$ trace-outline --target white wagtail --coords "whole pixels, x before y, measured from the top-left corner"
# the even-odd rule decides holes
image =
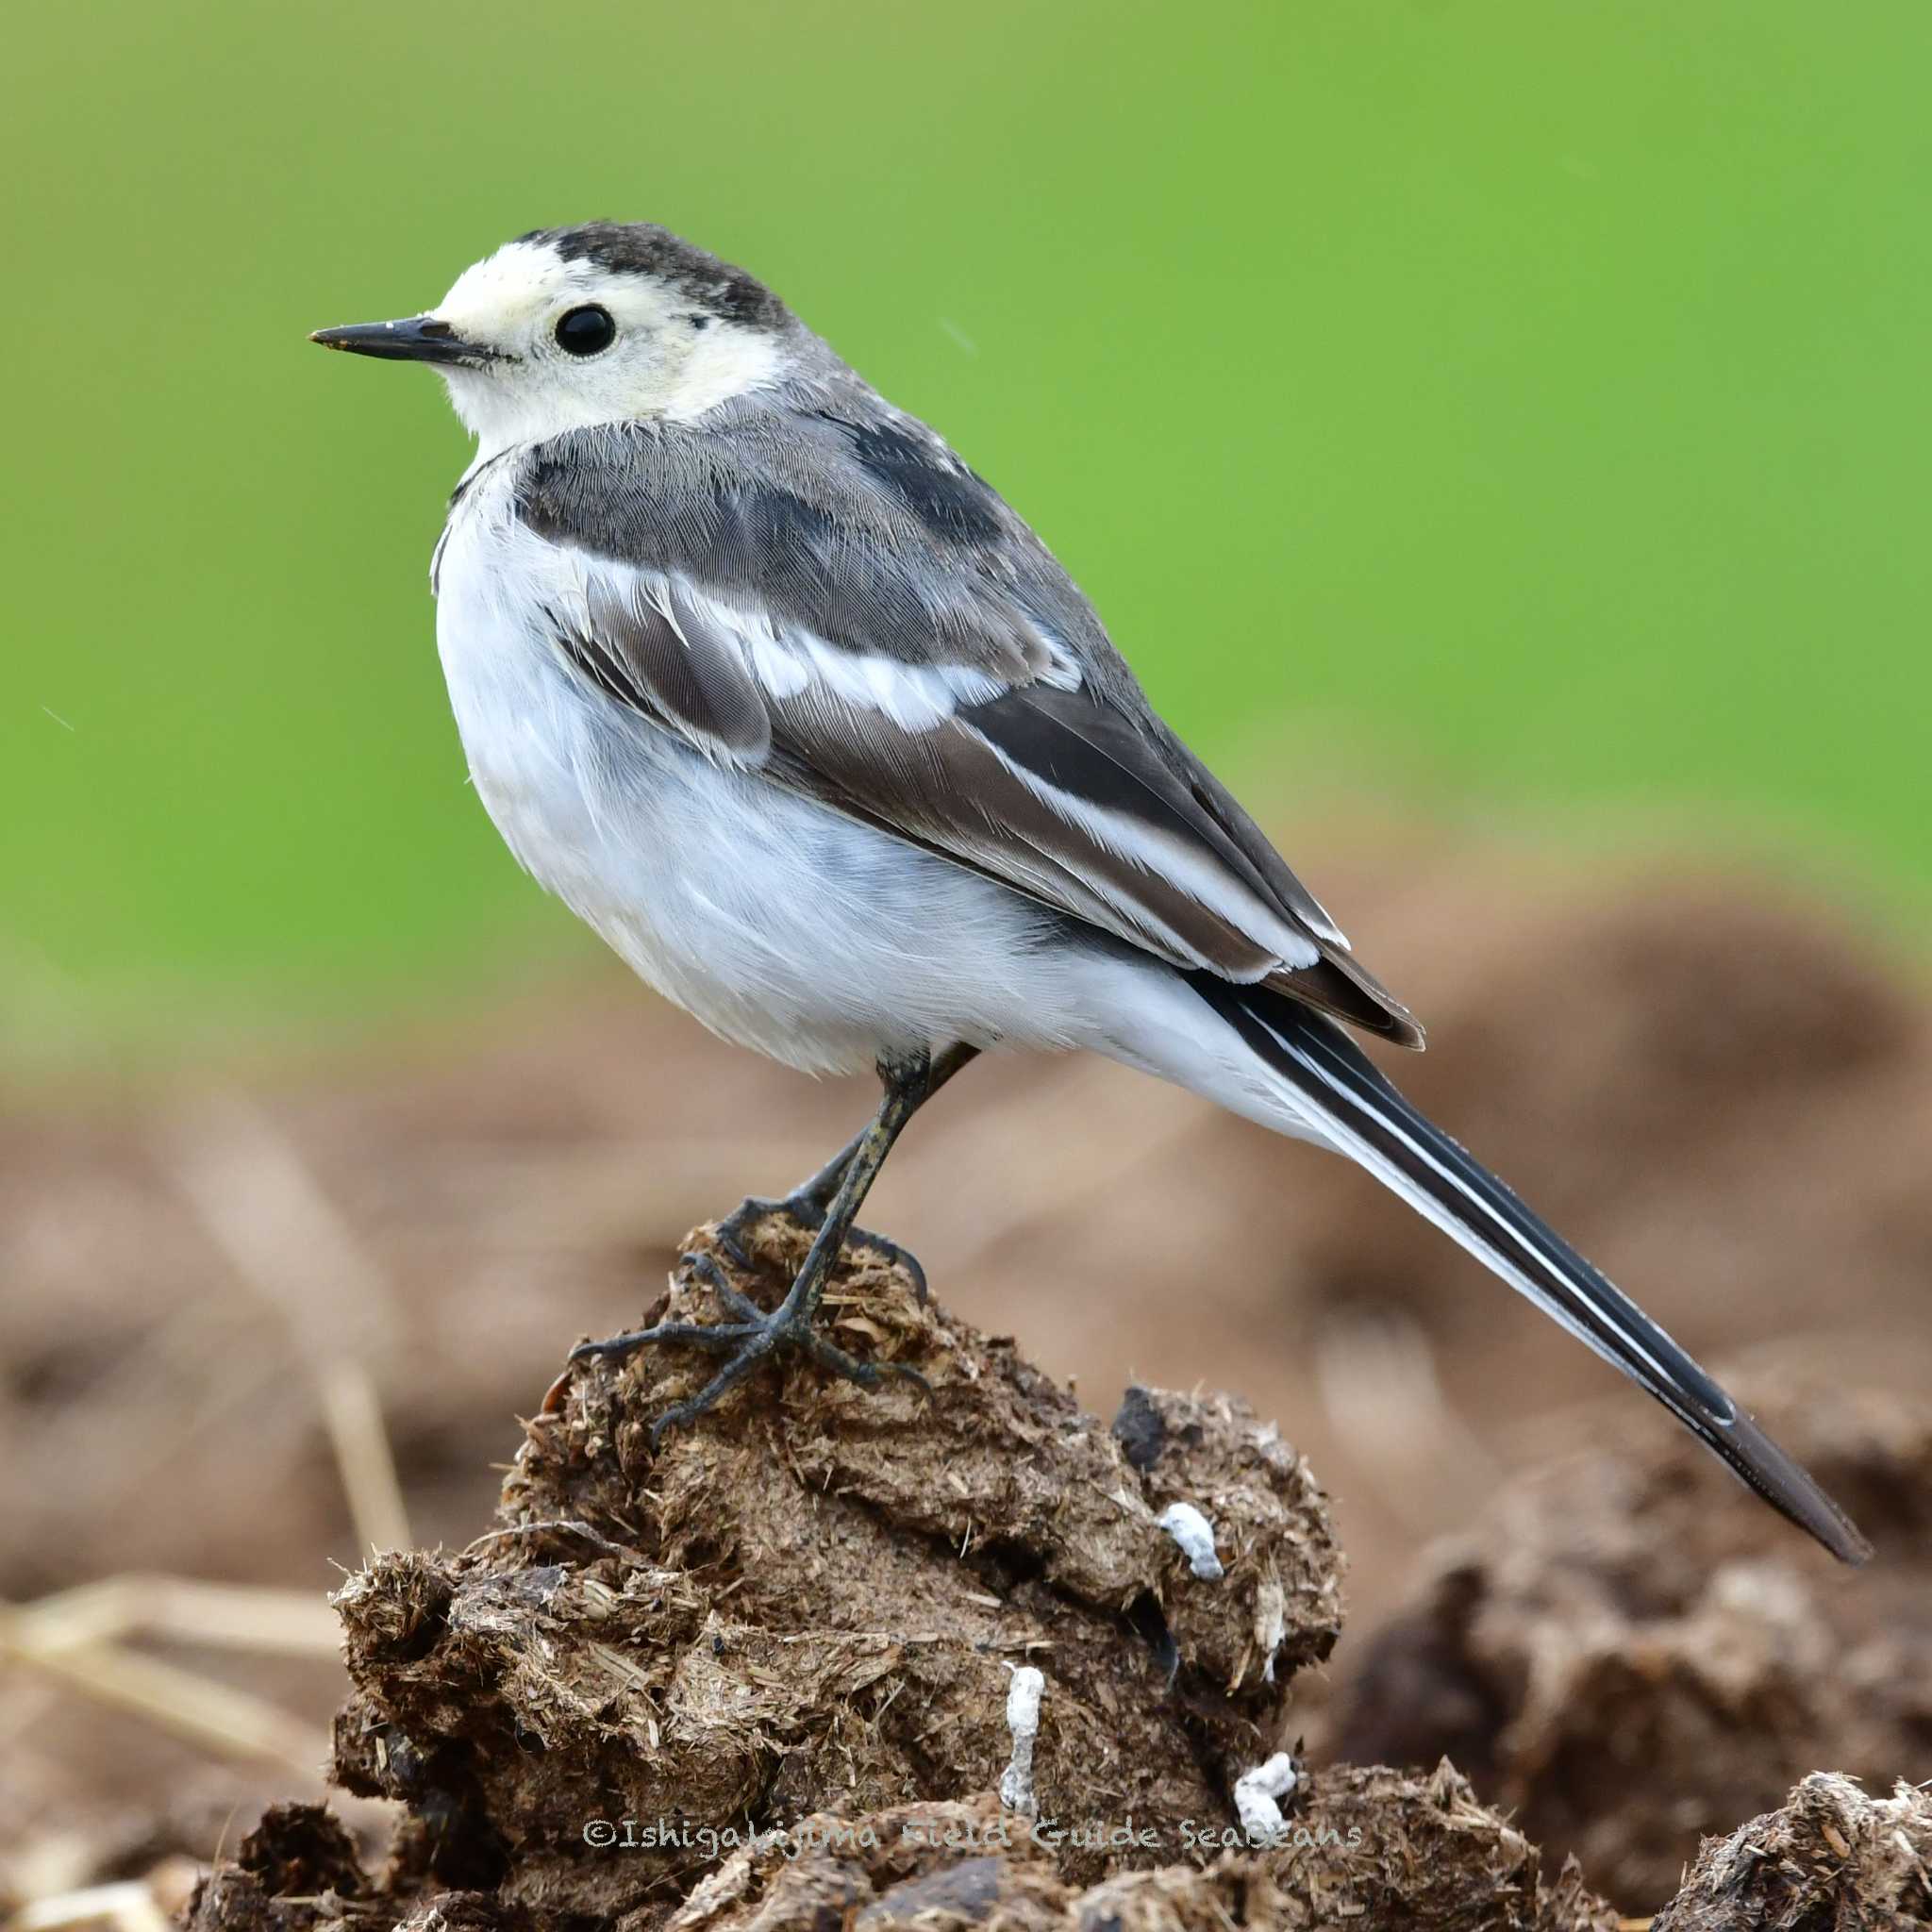
[[[1855,1525],[1674,1341],[1390,1085],[1336,1021],[1412,1048],[1424,1036],[1233,797],[1158,717],[1089,603],[1029,526],[925,425],[891,406],[754,277],[655,225],[599,223],[526,234],[464,273],[432,313],[317,332],[325,347],[435,366],[479,449],[456,490],[432,566],[440,651],[476,791],[515,856],[655,987],[725,1038],[812,1073],[875,1068],[885,1092],[875,1118],[824,1171],[781,1203],[747,1202],[726,1233],[776,1206],[817,1231],[806,1263],[773,1314],[710,1271],[728,1321],[668,1324],[584,1347],[608,1353],[675,1341],[723,1357],[717,1376],[658,1424],[687,1422],[782,1345],[864,1383],[879,1376],[816,1332],[816,1305],[857,1214],[893,1141],[921,1104],[977,1052],[995,1046],[1092,1050],[1181,1085],[1255,1122],[1350,1156],[1669,1409],[1765,1500],[1847,1561],[1869,1554]]]

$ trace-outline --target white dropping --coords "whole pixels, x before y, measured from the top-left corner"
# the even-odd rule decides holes
[[[1033,1760],[1045,1679],[1041,1671],[1030,1666],[1013,1667],[1005,1717],[1012,1738],[1011,1757],[1000,1779],[999,1795],[1004,1807],[1030,1817],[1037,1812],[1037,1799],[1033,1783]]]
[[[1236,1780],[1233,1798],[1241,1825],[1250,1840],[1271,1840],[1286,1828],[1280,1802],[1292,1794],[1299,1781],[1293,1758],[1288,1752],[1277,1753]]]
[[[1167,1507],[1156,1520],[1158,1525],[1170,1535],[1188,1559],[1192,1574],[1200,1580],[1218,1581],[1224,1577],[1224,1570],[1216,1554],[1214,1531],[1211,1522],[1195,1507],[1186,1502],[1175,1502]]]

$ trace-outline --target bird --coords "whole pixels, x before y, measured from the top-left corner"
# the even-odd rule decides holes
[[[756,1216],[779,1210],[813,1233],[805,1261],[771,1311],[703,1257],[724,1320],[669,1322],[578,1346],[575,1357],[685,1344],[718,1360],[702,1390],[657,1417],[653,1434],[692,1422],[763,1363],[788,1351],[869,1387],[885,1374],[831,1343],[814,1315],[847,1241],[903,1252],[857,1224],[868,1191],[907,1122],[974,1057],[992,1049],[1088,1050],[1180,1086],[1261,1125],[1349,1157],[1669,1410],[1763,1500],[1846,1563],[1871,1553],[1851,1519],[1661,1327],[1399,1091],[1354,1036],[1419,1050],[1424,1034],[1231,793],[1159,717],[1090,603],[1033,528],[929,426],[888,401],[756,276],[655,224],[597,221],[525,232],[462,272],[438,307],[400,320],[319,329],[309,340],[331,350],[430,366],[475,442],[430,562],[439,653],[475,790],[514,857],[658,991],[726,1040],[811,1074],[875,1071],[881,1096],[874,1118],[819,1173],[780,1199],[749,1198],[720,1228],[729,1256]]]

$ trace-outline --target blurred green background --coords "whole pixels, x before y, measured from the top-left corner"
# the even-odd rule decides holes
[[[27,1052],[82,1038],[162,1053],[223,1029],[359,1022],[456,984],[480,988],[588,941],[514,870],[467,790],[434,655],[425,564],[465,445],[432,377],[321,356],[306,330],[430,306],[463,265],[525,227],[600,215],[660,219],[756,269],[895,399],[929,417],[1032,518],[1100,605],[1158,703],[1280,821],[1333,822],[1335,790],[1574,837],[1741,840],[1914,907],[1932,884],[1926,644],[1931,12],[1921,0],[1349,5],[717,4],[692,8],[355,0],[303,9],[203,4],[29,8],[14,21],[1,90],[11,350],[6,534],[10,615],[0,718],[0,1033]]]

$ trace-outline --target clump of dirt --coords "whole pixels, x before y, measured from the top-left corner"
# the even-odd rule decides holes
[[[1226,1932],[1233,1926],[1285,1932],[1353,1923],[1407,1932],[1613,1932],[1616,1914],[1588,1892],[1573,1864],[1551,1885],[1539,1878],[1537,1850],[1515,1829],[1474,1801],[1466,1783],[1446,1764],[1425,1778],[1350,1766],[1305,1787],[1277,1853],[1230,1852],[1116,1874],[1081,1889],[1058,1874],[1051,1852],[1019,1831],[990,1795],[945,1807],[911,1806],[858,1822],[828,1816],[808,1820],[790,1842],[745,1847],[693,1890],[665,1932],[808,1932],[824,1925],[936,1928],[996,1925],[1008,1932]],[[981,1849],[1006,1840],[1010,1850]]]
[[[1806,1778],[1777,1811],[1753,1819],[1726,1838],[1707,1840],[1678,1896],[1653,1921],[1653,1932],[1807,1932],[1812,1927],[1880,1928],[1925,1925],[1932,1918],[1932,1794],[1901,1781],[1890,1799],[1874,1799],[1844,1776],[1819,1773]]]
[[[1296,1453],[1236,1402],[1138,1391],[1119,1436],[1014,1353],[915,1298],[907,1274],[859,1247],[842,1268],[827,1302],[839,1340],[921,1376],[864,1391],[805,1364],[736,1391],[711,1414],[652,1447],[650,1421],[715,1365],[691,1350],[644,1351],[628,1365],[578,1364],[527,1426],[494,1531],[461,1551],[379,1556],[338,1592],[355,1695],[336,1722],[335,1776],[355,1792],[397,1798],[434,1822],[433,1875],[541,1913],[607,1916],[682,1894],[704,1857],[681,1829],[616,1853],[586,1841],[608,1828],[633,1840],[659,1825],[769,1829],[829,1808],[862,1814],[914,1801],[963,1799],[995,1787],[1013,1749],[1005,1710],[1015,1667],[1037,1666],[1047,1684],[1032,1774],[1042,1809],[1079,1822],[1128,1820],[1174,1840],[1185,1824],[1227,1825],[1233,1779],[1272,1752],[1288,1678],[1331,1650],[1341,1624],[1340,1562],[1323,1494]],[[1158,1518],[1174,1502],[1193,1505],[1211,1524],[1221,1575],[1202,1577]],[[687,1266],[650,1319],[719,1320],[712,1291]],[[771,1290],[800,1263],[808,1236],[776,1219],[759,1236]],[[1110,1854],[1067,1839],[1052,1862],[1068,1882],[1093,1882],[1113,1868]]]
[[[355,1913],[376,1889],[359,1863],[355,1843],[341,1824],[322,1806],[291,1804],[272,1807],[243,1840],[235,1858],[197,1888],[189,1909],[192,1923],[208,1932],[296,1932],[318,1923]]]
[[[1814,1765],[1835,1765],[1882,1789],[1900,1774],[1924,1776],[1932,1727],[1932,1418],[1922,1404],[1786,1379],[1738,1380],[1739,1389],[1874,1537],[1878,1558],[1856,1574],[1835,1565],[1748,1496],[1690,1438],[1673,1433],[1621,1452],[1602,1446],[1519,1480],[1503,1493],[1476,1535],[1439,1549],[1405,1609],[1370,1641],[1339,1712],[1334,1747],[1343,1757],[1425,1763],[1445,1751],[1548,1849],[1577,1853],[1593,1881],[1635,1910],[1671,1893],[1699,1838],[1770,1807]]]

